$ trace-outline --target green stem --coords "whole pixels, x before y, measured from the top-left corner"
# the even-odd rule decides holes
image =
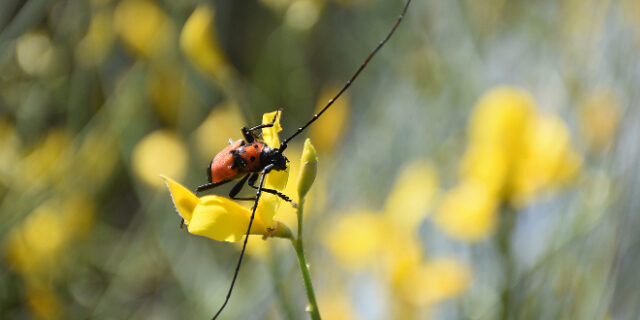
[[[500,216],[502,216],[500,229],[497,238],[497,244],[501,254],[503,267],[504,279],[503,288],[501,294],[502,306],[500,319],[505,320],[511,318],[512,298],[512,293],[511,288],[514,275],[514,263],[511,248],[511,243],[516,216],[516,211],[509,208],[505,208]]]
[[[292,244],[296,251],[300,268],[304,281],[306,291],[309,303],[309,306],[307,310],[313,320],[319,320],[321,319],[318,308],[312,283],[308,264],[305,257],[302,236],[303,215],[304,199],[300,199],[298,209],[298,235],[297,239],[292,239]]]

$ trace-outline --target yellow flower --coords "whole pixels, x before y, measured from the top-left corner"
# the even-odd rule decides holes
[[[520,139],[526,127],[531,116],[533,116],[535,111],[535,102],[532,96],[525,91],[514,87],[506,86],[501,86],[491,90],[481,97],[475,107],[469,123],[469,138],[471,144],[496,144],[504,149],[509,154],[516,154],[520,145]]]
[[[391,192],[386,201],[384,210],[388,220],[392,222],[398,228],[411,232],[417,229],[420,223],[425,219],[429,211],[432,206],[438,191],[438,179],[437,174],[431,162],[421,159],[412,162],[405,166],[397,179]]]
[[[190,61],[201,71],[219,80],[225,80],[228,76],[230,72],[226,58],[219,46],[216,34],[215,35],[214,12],[210,7],[204,5],[198,6],[185,23],[180,36],[180,47]]]
[[[309,136],[314,142],[315,147],[321,155],[329,153],[333,150],[336,143],[340,138],[345,130],[345,126],[349,119],[349,108],[350,110],[349,96],[345,93],[333,105],[330,110],[323,114],[321,119],[317,120],[309,130]],[[316,108],[316,112],[319,112],[335,94],[339,88],[331,88],[323,90],[317,102]]]
[[[356,270],[367,266],[376,261],[384,244],[387,232],[384,222],[380,217],[381,215],[365,211],[360,211],[346,215],[333,224],[325,240],[326,244],[338,261],[345,267],[351,270]]]
[[[571,148],[569,131],[565,123],[558,116],[538,116],[533,119],[523,138],[523,144],[522,151],[515,164],[512,186],[512,199],[517,206],[527,203],[544,188],[553,188],[565,182],[576,174],[581,163],[581,159]]]
[[[164,11],[153,2],[148,0],[126,0],[119,3],[115,10],[114,17],[114,26],[126,44],[137,54],[147,57],[156,57],[161,56],[170,48],[172,40],[175,36],[173,26],[170,20]]]
[[[162,175],[170,191],[176,209],[184,220],[190,233],[201,235],[220,241],[236,242],[245,234],[251,215],[251,210],[226,198],[218,196],[206,196],[199,198],[182,185]],[[274,236],[289,237],[289,230],[285,225],[274,220],[274,216],[280,205],[281,200],[278,196],[266,193],[262,193],[256,212],[252,227],[251,234],[268,234]],[[263,123],[270,123],[275,119],[274,127],[262,128],[262,135],[265,143],[272,148],[278,148],[280,143],[278,132],[282,130],[280,123],[280,115],[276,118],[278,111],[263,114]],[[281,190],[286,186],[288,175],[288,169],[283,171],[271,171],[265,178],[265,188]]]
[[[445,258],[439,258],[422,263],[411,268],[405,280],[400,287],[400,292],[407,301],[416,305],[430,305],[439,301],[457,296],[463,293],[468,287],[471,280],[471,271],[467,266],[456,260]]]
[[[229,101],[225,101],[215,106],[211,112],[197,129],[194,136],[194,142],[201,157],[210,161],[213,155],[214,155],[228,145],[229,137],[222,133],[239,133],[241,128],[245,122],[237,105]]]
[[[434,222],[443,230],[454,237],[471,241],[477,241],[492,232],[496,224],[496,219],[497,199],[487,187],[484,183],[473,180],[467,180],[445,194],[441,204],[434,218]]]
[[[148,185],[155,188],[161,187],[161,183],[157,178],[158,174],[163,173],[177,177],[180,179],[185,175],[188,161],[187,149],[182,140],[173,132],[166,130],[157,130],[147,135],[137,143],[132,152],[132,169],[139,178]]]
[[[63,255],[71,244],[79,238],[86,235],[92,226],[94,209],[92,203],[82,195],[77,194],[69,197],[51,199],[38,207],[18,226],[12,230],[6,240],[8,259],[14,269],[24,275],[30,276],[51,275],[59,271]]]
[[[399,176],[385,204],[384,212],[358,211],[344,215],[325,229],[330,230],[325,237],[325,243],[338,262],[347,269],[352,271],[368,268],[375,270],[383,282],[399,294],[393,296],[400,299],[397,303],[414,307],[422,307],[460,294],[468,286],[470,271],[461,263],[449,260],[435,260],[425,259],[417,231],[421,223],[425,218],[437,194],[438,184],[436,173],[429,161],[421,159],[409,164]],[[450,267],[449,272],[440,272]]]
[[[184,219],[184,223],[187,227],[190,233],[207,237],[219,241],[235,242],[240,240],[246,233],[251,214],[250,210],[233,201],[221,196],[210,195],[199,198],[185,187],[171,179],[165,176],[161,176],[164,180],[171,194],[172,200],[179,215]],[[286,226],[276,222],[275,231],[270,230],[260,217],[263,215],[259,206],[252,224],[252,228],[250,234],[281,236],[287,232]]]

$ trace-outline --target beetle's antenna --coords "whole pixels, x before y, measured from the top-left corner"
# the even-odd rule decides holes
[[[259,200],[262,192],[264,181],[266,174],[272,171],[273,165],[269,165],[263,169],[256,194],[256,198],[253,207],[252,212],[247,230],[244,241],[241,251],[234,273],[230,287],[227,294],[224,302],[220,308],[212,318],[212,320],[215,320],[226,306],[231,296],[240,268],[248,241],[249,236],[254,219]]]
[[[349,88],[352,83],[359,75],[373,57],[385,44],[390,38],[403,19],[406,13],[411,0],[407,0],[407,1],[401,13],[398,17],[395,23],[387,35],[368,56],[363,63],[346,83],[343,87],[333,98],[328,101],[328,103],[303,126],[298,128],[294,134],[284,140],[281,144],[279,151],[282,152],[287,148],[287,143],[299,134],[316,120]]]

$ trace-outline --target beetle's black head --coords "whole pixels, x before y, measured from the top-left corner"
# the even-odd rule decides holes
[[[287,169],[287,164],[289,161],[284,154],[277,149],[274,149],[269,147],[265,147],[262,151],[260,158],[262,163],[263,168],[270,164],[274,164],[274,170],[282,171]]]

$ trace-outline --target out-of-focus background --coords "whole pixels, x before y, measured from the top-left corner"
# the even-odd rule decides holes
[[[305,210],[305,243],[321,314],[327,319],[636,319],[640,317],[640,209],[639,184],[640,4],[634,0],[475,1],[414,0],[402,25],[344,97],[305,133],[319,151],[319,171]],[[239,252],[239,245],[192,235],[183,229],[159,174],[164,174],[191,188],[206,182],[205,167],[230,138],[240,139],[240,126],[258,124],[262,114],[283,107],[283,137],[292,133],[338,90],[392,26],[404,1],[354,0],[169,1],[165,0],[2,0],[0,8],[0,319],[201,319],[210,317],[223,302]],[[305,319],[306,299],[294,252],[285,239],[252,238],[234,293],[222,319]],[[302,141],[300,136],[286,152],[293,165],[286,193],[293,196]],[[294,210],[285,205],[275,217],[295,230]]]

